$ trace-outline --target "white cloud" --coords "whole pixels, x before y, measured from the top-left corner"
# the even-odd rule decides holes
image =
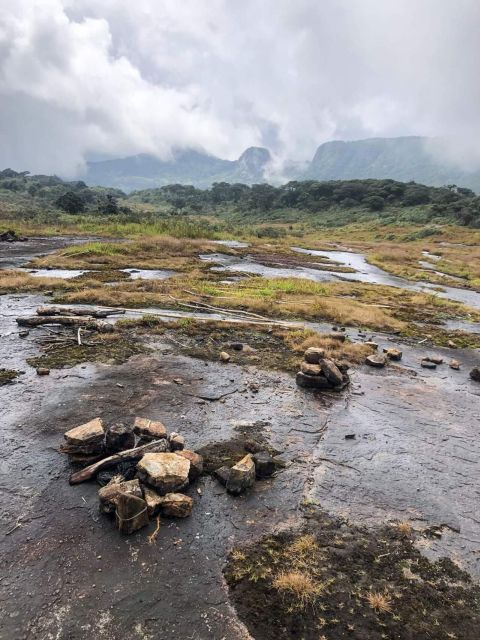
[[[262,144],[272,147],[279,157],[310,158],[319,144],[328,139],[391,135],[424,134],[445,137],[442,150],[453,162],[480,163],[480,152],[472,142],[480,133],[477,30],[480,23],[480,6],[476,0],[397,0],[295,0],[181,0],[0,0],[0,165],[70,175],[80,170],[88,154],[126,155],[145,151],[165,158],[173,147],[196,147],[224,157],[236,157],[247,145]]]

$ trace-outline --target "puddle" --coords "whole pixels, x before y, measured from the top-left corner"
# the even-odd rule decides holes
[[[216,240],[211,242],[225,246],[229,248],[246,248],[250,246],[250,244],[248,243],[242,242],[235,240]]]
[[[22,268],[16,270],[28,273],[34,277],[43,277],[52,278],[71,279],[77,277],[89,272],[89,270],[57,269],[58,268],[46,269],[30,269]]]
[[[144,269],[140,269],[128,268],[126,269],[121,269],[122,272],[129,274],[131,279],[154,280],[161,280],[166,279],[175,275],[175,271],[166,270]]]

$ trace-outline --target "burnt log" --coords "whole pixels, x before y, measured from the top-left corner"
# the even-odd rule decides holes
[[[141,459],[146,453],[153,452],[164,452],[166,448],[166,441],[162,439],[112,455],[81,470],[72,474],[69,479],[70,485],[78,484],[91,479],[99,472],[104,469],[117,464],[121,462],[137,460]]]
[[[45,325],[59,325],[78,328],[79,327],[83,327],[101,332],[111,332],[115,329],[113,325],[103,321],[91,317],[61,316],[34,316],[30,317],[25,317],[17,318],[16,321],[19,326],[34,327]]]
[[[69,308],[52,306],[38,307],[36,312],[38,316],[63,316],[67,314],[74,316],[86,316],[96,318],[105,318],[111,315],[126,313],[124,310],[115,310],[97,309],[76,307],[74,308]]]

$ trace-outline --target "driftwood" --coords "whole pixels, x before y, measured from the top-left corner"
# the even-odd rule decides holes
[[[54,325],[58,324],[63,326],[74,327],[83,327],[96,330],[102,332],[111,332],[115,329],[113,325],[103,321],[89,317],[63,316],[34,316],[30,317],[25,317],[17,318],[16,321],[19,326],[34,327],[45,325]]]
[[[136,448],[126,450],[103,459],[71,475],[69,481],[71,485],[78,484],[91,479],[100,471],[121,462],[138,460],[146,453],[151,452],[155,452],[157,448],[161,452],[165,451],[165,441],[161,439]]]
[[[110,315],[126,313],[122,310],[96,309],[89,308],[73,307],[70,308],[58,306],[38,307],[36,311],[38,316],[63,316],[67,314],[74,316],[86,316],[96,318],[105,318]]]

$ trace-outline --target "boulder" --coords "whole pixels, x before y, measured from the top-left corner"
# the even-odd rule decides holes
[[[253,455],[253,459],[255,466],[256,478],[266,478],[271,476],[276,470],[276,466],[272,456],[266,451],[262,451]]]
[[[130,494],[123,493],[118,496],[115,515],[117,527],[119,531],[126,534],[130,534],[139,529],[148,525],[149,521],[148,514],[148,508],[144,499]]]
[[[436,369],[437,365],[429,360],[425,358],[421,360],[421,364],[420,362],[422,368],[431,369]]]
[[[100,418],[96,418],[91,421],[69,430],[64,435],[65,440],[70,447],[75,449],[77,453],[92,454],[102,450],[104,445],[104,441],[105,435],[102,422]],[[71,449],[68,453],[75,453]]]
[[[173,453],[147,453],[142,457],[137,466],[138,475],[140,479],[157,490],[160,495],[180,490],[187,486],[189,481],[190,461],[184,457]]]
[[[167,438],[167,431],[164,425],[159,421],[154,421],[140,417],[136,417],[134,423],[133,432],[144,440],[147,441]]]
[[[121,423],[117,423],[112,425],[107,429],[105,443],[107,451],[112,452],[116,452],[132,448],[135,446],[135,435],[131,427]]]
[[[470,377],[473,381],[480,382],[480,367],[474,367],[470,372]]]
[[[321,348],[314,347],[310,347],[305,351],[304,356],[305,361],[310,364],[318,364],[320,359],[325,356],[325,350]]]
[[[322,375],[321,374],[322,372],[320,366],[317,364],[311,364],[307,362],[302,362],[301,365],[301,372],[307,375],[314,376]]]
[[[167,493],[162,499],[160,507],[162,515],[169,517],[175,517],[182,518],[190,516],[193,508],[193,501],[191,497],[178,493]]]
[[[226,486],[228,479],[230,475],[230,468],[226,466],[223,466],[213,471],[213,476],[224,486]]]
[[[219,357],[220,361],[226,363],[230,361],[231,357],[227,352],[223,351],[219,354]]]
[[[374,355],[368,355],[365,361],[365,364],[375,368],[381,368],[385,366],[387,360],[385,355],[376,354]]]
[[[170,451],[179,451],[184,449],[185,445],[185,438],[179,434],[175,432],[171,432],[168,438],[169,445]]]
[[[433,356],[428,356],[423,359],[430,362],[431,362],[437,365],[439,365],[443,364],[444,360],[443,357],[436,355],[431,355]]]
[[[163,496],[161,496],[152,489],[148,487],[144,487],[143,492],[143,496],[145,501],[147,505],[147,512],[149,517],[155,516],[159,511],[163,500]]]
[[[333,361],[334,360],[326,359],[327,358],[319,360],[319,365],[324,375],[327,379],[333,386],[337,386],[343,384],[343,376],[341,372]]]
[[[116,476],[105,486],[99,489],[98,494],[100,502],[100,511],[107,514],[114,513],[117,505],[118,499],[121,494],[130,494],[142,498],[142,491],[140,485],[139,480],[135,479],[124,482],[122,476]]]
[[[384,348],[383,351],[387,357],[391,360],[396,361],[400,361],[402,358],[402,351],[397,348],[393,347],[388,347],[390,348]]]
[[[331,383],[326,379],[324,375],[318,375],[312,376],[305,374],[300,370],[296,375],[296,382],[298,386],[305,388],[325,390],[333,388],[332,387]]]
[[[190,482],[195,480],[202,474],[203,470],[203,460],[202,456],[198,454],[193,451],[184,449],[176,452],[176,454],[189,460],[190,462],[189,478]]]
[[[373,341],[365,341],[363,344],[370,347],[377,352],[379,344]]]
[[[449,367],[454,370],[459,370],[460,368],[460,363],[458,360],[452,359],[449,364]]]
[[[229,476],[226,485],[227,491],[234,495],[239,495],[254,485],[256,476],[254,460],[252,454],[248,454],[231,468]]]
[[[42,376],[49,375],[50,373],[50,369],[45,367],[38,367],[36,370],[37,375]]]

